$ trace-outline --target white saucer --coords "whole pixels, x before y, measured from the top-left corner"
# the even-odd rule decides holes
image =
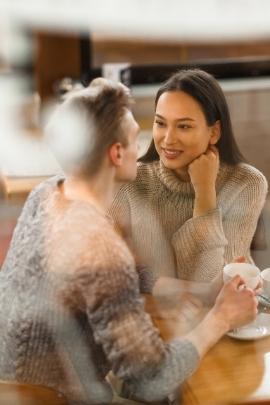
[[[267,336],[270,336],[270,314],[264,313],[259,313],[254,321],[247,325],[243,327],[234,330],[227,333],[228,336],[236,339],[245,340],[253,340],[260,339]]]

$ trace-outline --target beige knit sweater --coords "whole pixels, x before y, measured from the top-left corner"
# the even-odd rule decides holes
[[[235,166],[221,164],[216,183],[217,197],[217,209],[209,211],[207,214],[193,218],[194,190],[191,183],[181,181],[174,172],[168,169],[159,161],[146,164],[139,162],[138,173],[135,181],[122,187],[115,199],[111,208],[110,213],[120,228],[134,253],[141,270],[147,290],[159,276],[170,276],[189,280],[208,281],[214,278],[221,270],[225,262],[229,262],[237,256],[244,255],[251,262],[250,246],[256,227],[257,221],[265,201],[267,190],[267,182],[263,174],[250,165],[242,163]]]

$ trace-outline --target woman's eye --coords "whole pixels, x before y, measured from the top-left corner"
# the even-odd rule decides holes
[[[164,127],[165,125],[166,124],[161,121],[155,121],[155,124],[160,127]]]
[[[191,126],[186,124],[182,124],[178,126],[178,128],[186,130],[186,129],[190,129],[191,127]]]

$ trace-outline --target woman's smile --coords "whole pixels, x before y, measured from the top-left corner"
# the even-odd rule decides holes
[[[166,159],[177,159],[183,152],[183,151],[175,149],[162,148],[162,151]]]

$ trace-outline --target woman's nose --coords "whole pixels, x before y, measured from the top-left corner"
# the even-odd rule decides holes
[[[176,143],[177,140],[175,135],[175,131],[173,129],[169,128],[168,128],[165,134],[165,138],[164,140],[167,145],[171,145],[175,143]]]

